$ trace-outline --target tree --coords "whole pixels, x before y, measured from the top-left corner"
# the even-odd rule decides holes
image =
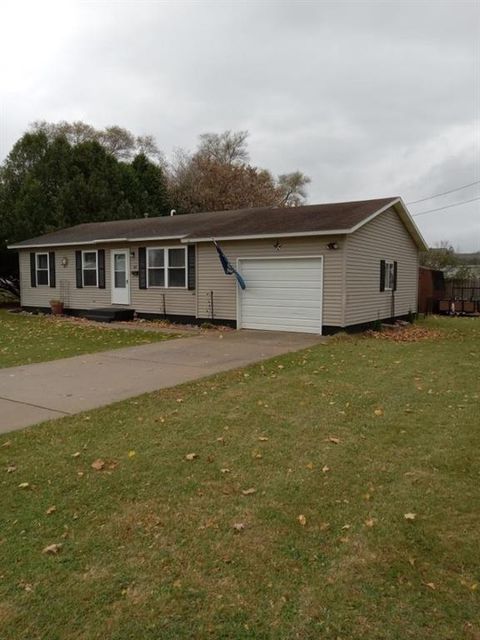
[[[162,169],[150,161],[144,153],[141,153],[134,158],[131,166],[133,171],[136,182],[136,187],[138,194],[138,208],[146,215],[150,217],[169,214],[170,208],[170,197],[167,180]]]
[[[72,146],[84,142],[97,142],[103,146],[105,150],[119,160],[132,161],[135,156],[142,153],[150,159],[163,164],[163,158],[152,135],[136,136],[128,130],[119,126],[110,126],[103,129],[97,129],[92,126],[81,121],[70,122],[64,121],[56,123],[51,123],[44,121],[36,121],[31,126],[31,133],[43,132],[51,142],[58,137],[64,137]]]
[[[243,131],[233,132],[228,130],[220,134],[212,133],[207,133],[199,135],[200,143],[196,155],[221,164],[243,164],[248,162],[249,156],[247,149],[247,145],[248,131]]]
[[[433,247],[422,253],[420,257],[420,265],[444,271],[449,276],[458,279],[465,279],[471,277],[472,271],[456,253],[454,247],[447,241],[441,241],[437,247]]]
[[[170,187],[172,200],[176,209],[181,213],[256,207],[280,207],[297,206],[304,203],[306,198],[306,186],[311,180],[299,171],[282,175],[275,179],[269,171],[248,164],[247,131],[232,132],[226,131],[220,134],[209,133],[201,135],[197,151],[192,155],[180,150],[170,168]]]
[[[71,143],[72,139],[82,138],[81,129],[74,134],[52,137],[52,133],[42,128],[34,132],[28,132],[16,143],[0,168],[0,255],[2,267],[8,263],[8,272],[12,267],[5,250],[7,244],[80,223],[167,214],[170,209],[168,187],[163,169],[143,154],[136,155],[131,163],[119,161],[114,154],[96,140],[88,139],[88,131],[80,143]],[[116,150],[121,148],[120,141]]]
[[[267,206],[272,206],[278,198],[277,192],[274,180],[269,172],[244,164],[223,164],[200,155],[193,158],[182,168],[173,184],[171,196],[175,207],[179,213],[234,209]]]
[[[306,186],[311,182],[310,178],[299,171],[295,171],[287,174],[282,174],[278,176],[278,188],[282,198],[281,206],[290,207],[299,206],[305,204],[307,195]]]

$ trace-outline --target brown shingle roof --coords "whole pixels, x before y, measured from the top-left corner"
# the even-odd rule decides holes
[[[379,199],[351,202],[310,205],[291,208],[275,208],[271,207],[212,212],[101,222],[82,224],[16,243],[11,248],[26,246],[51,246],[67,244],[79,244],[115,240],[126,240],[168,238],[183,238],[188,239],[263,236],[271,236],[287,234],[346,232],[398,198],[391,197]]]

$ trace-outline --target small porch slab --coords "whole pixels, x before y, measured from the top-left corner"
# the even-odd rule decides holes
[[[97,308],[88,310],[82,313],[82,317],[92,321],[109,323],[115,321],[131,321],[134,317],[135,310],[130,308],[104,307],[106,308]]]

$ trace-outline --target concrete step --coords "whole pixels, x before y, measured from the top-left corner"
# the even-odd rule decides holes
[[[83,317],[90,320],[100,322],[125,321],[133,320],[135,311],[134,309],[122,308],[112,308],[99,308],[88,310],[82,314]]]

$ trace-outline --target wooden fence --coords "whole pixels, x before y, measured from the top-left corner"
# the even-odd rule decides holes
[[[467,279],[455,279],[445,280],[445,297],[454,300],[480,301],[480,278],[469,278]]]

